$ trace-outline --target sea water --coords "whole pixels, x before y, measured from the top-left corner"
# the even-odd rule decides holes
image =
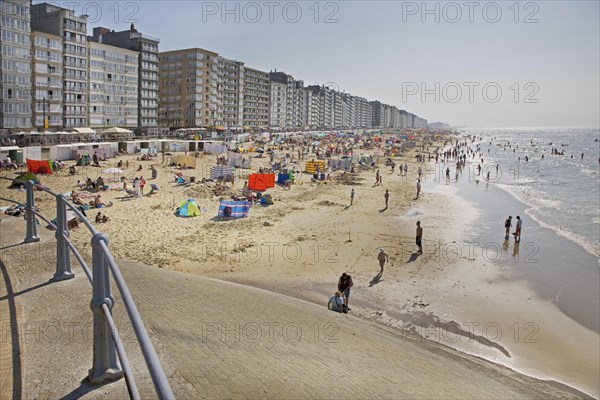
[[[600,130],[577,128],[513,128],[509,129],[465,129],[465,135],[474,135],[483,139],[474,143],[480,147],[481,156],[473,159],[474,165],[480,164],[482,168],[479,179],[485,181],[489,173],[489,182],[498,186],[529,206],[527,214],[541,225],[551,229],[561,236],[577,243],[594,256],[600,257]],[[552,155],[553,148],[565,155]]]

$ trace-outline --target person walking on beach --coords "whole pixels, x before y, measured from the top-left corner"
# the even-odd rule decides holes
[[[389,195],[390,197],[389,192],[389,191],[387,188],[386,191],[384,195],[385,203],[385,209],[388,209]]]
[[[350,205],[353,205],[354,195],[355,197],[355,192],[354,187],[351,191],[351,200]]]
[[[139,182],[140,189],[139,192],[139,197],[143,197],[143,193],[144,187],[146,183],[145,179],[141,176],[140,175]]]
[[[374,186],[378,186],[379,185],[380,177],[380,172],[378,169],[376,172],[376,180]]]
[[[387,260],[388,261],[389,261],[389,257],[388,256],[385,252],[383,248],[380,248],[379,251],[377,258],[378,258],[380,269],[380,275],[382,275],[384,271],[384,266]]]
[[[420,192],[421,188],[421,183],[420,179],[418,179],[416,187],[417,191],[416,199],[417,198],[418,200]]]
[[[338,290],[343,294],[344,298],[344,305],[349,311],[348,303],[350,294],[350,290],[353,285],[353,282],[351,276],[345,272],[341,275],[341,276],[338,281]]]
[[[421,254],[422,254],[422,240],[423,230],[421,226],[420,221],[417,221],[416,226],[416,245],[417,245],[419,249],[418,253]]]
[[[138,178],[134,178],[133,183],[134,193],[135,197],[140,197],[140,182]]]
[[[508,240],[511,226],[512,226],[512,216],[509,216],[507,220],[505,222],[505,239]]]
[[[520,242],[521,232],[522,225],[522,221],[519,216],[516,217],[517,220],[515,232],[514,231],[513,235],[515,238],[515,242],[518,243]]]

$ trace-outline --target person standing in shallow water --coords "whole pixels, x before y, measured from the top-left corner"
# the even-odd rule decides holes
[[[509,216],[507,220],[505,222],[505,239],[508,240],[510,232],[510,229],[512,225],[512,216]]]
[[[416,197],[418,200],[420,192],[421,188],[421,183],[420,178],[417,182],[416,187],[417,192]]]
[[[520,242],[522,223],[522,221],[519,215],[516,218],[517,220],[515,232],[513,234],[516,243],[518,243]]]

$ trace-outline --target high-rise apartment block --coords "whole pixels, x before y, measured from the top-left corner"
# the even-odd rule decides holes
[[[32,127],[32,114],[31,109],[32,103],[31,90],[32,86],[31,59],[31,24],[30,1],[10,0],[2,0],[0,4],[0,45],[1,51],[0,76],[1,101],[0,110],[0,128],[22,128],[27,129]]]

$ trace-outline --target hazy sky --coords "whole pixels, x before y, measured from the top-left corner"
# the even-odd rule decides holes
[[[133,2],[95,1],[51,2],[89,15],[88,30],[97,25],[117,30],[128,29],[132,20],[141,32],[161,39],[160,51],[197,47],[208,49],[257,69],[285,71],[308,84],[328,84],[353,94],[394,105],[428,119],[454,124],[487,127],[534,126],[575,126],[598,127],[600,123],[599,1],[506,1],[490,2],[468,1],[447,2],[377,1],[258,1],[254,2],[188,1],[149,1]]]

